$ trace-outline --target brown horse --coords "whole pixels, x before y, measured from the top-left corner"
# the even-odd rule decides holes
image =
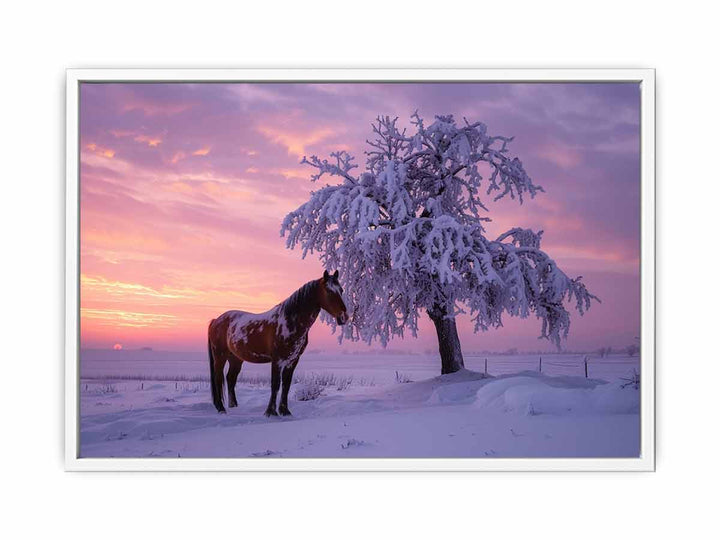
[[[282,390],[278,414],[285,416],[291,414],[288,408],[287,400],[295,368],[308,342],[308,333],[322,308],[335,318],[339,325],[345,324],[348,319],[347,311],[341,295],[343,291],[338,281],[338,271],[331,275],[325,270],[323,277],[305,284],[288,298],[265,313],[255,314],[239,311],[227,311],[210,323],[208,331],[208,345],[213,403],[220,413],[226,413],[223,402],[223,374],[225,363],[230,362],[227,377],[229,407],[237,407],[235,386],[243,361],[254,363],[271,363],[271,391],[270,400],[265,412],[265,416],[277,416],[276,405],[277,394],[282,379]]]

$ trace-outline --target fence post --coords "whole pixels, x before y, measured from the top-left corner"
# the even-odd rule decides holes
[[[487,358],[485,358],[484,367],[484,373],[487,377],[488,372],[487,367]]]
[[[587,354],[584,358],[584,364],[585,374],[585,378],[588,378],[588,359]]]
[[[542,373],[542,357],[539,357],[539,372]]]

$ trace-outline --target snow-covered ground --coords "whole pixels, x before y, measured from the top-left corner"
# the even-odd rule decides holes
[[[220,416],[211,404],[206,360],[201,353],[165,353],[150,351],[83,351],[81,355],[81,457],[570,457],[629,457],[639,455],[639,390],[625,383],[639,367],[639,359],[616,356],[589,360],[589,379],[584,376],[583,355],[543,355],[542,373],[538,373],[539,356],[488,356],[488,377],[484,377],[485,356],[467,356],[467,371],[445,376],[436,376],[440,363],[436,356],[387,354],[304,354],[297,370],[290,401],[293,418],[265,418],[263,414],[269,395],[269,367],[245,364],[236,389],[239,406]],[[315,399],[297,401],[304,394]]]

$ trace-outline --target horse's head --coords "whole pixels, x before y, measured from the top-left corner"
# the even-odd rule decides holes
[[[320,281],[320,306],[331,315],[336,318],[337,324],[342,325],[348,321],[348,316],[346,307],[342,297],[343,290],[338,281],[338,270],[331,274],[325,271]]]

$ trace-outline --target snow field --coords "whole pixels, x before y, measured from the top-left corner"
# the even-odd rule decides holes
[[[220,416],[210,402],[210,390],[196,361],[166,353],[129,354],[118,356],[88,355],[80,388],[81,410],[81,457],[234,457],[251,458],[300,457],[635,457],[639,451],[639,390],[620,379],[637,367],[637,360],[606,365],[611,380],[564,374],[550,375],[529,370],[487,377],[481,372],[467,370],[444,376],[435,376],[438,360],[418,355],[337,355],[310,355],[290,394],[293,418],[266,418],[262,415],[268,400],[267,366],[251,366],[236,387],[239,406]],[[529,357],[507,357],[504,368],[537,362]],[[116,377],[97,377],[112,370]],[[577,371],[575,363],[566,369]]]

